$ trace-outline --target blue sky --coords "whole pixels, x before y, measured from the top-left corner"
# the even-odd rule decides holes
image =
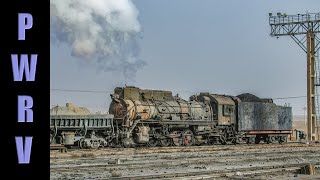
[[[93,67],[86,66],[78,59],[70,55],[71,50],[69,46],[65,44],[58,45],[51,43],[50,64],[51,78],[50,82],[51,88],[60,89],[95,90],[107,92],[105,93],[95,93],[51,91],[50,101],[52,105],[63,105],[67,102],[72,102],[80,106],[86,106],[94,111],[99,110],[106,111],[110,102],[110,95],[116,86],[132,85],[147,89],[158,89],[171,90],[174,94],[179,93],[183,98],[187,98],[192,94],[203,91],[216,93],[236,95],[247,92],[252,93],[260,97],[271,98],[279,97],[300,96],[306,95],[306,53],[289,37],[282,37],[278,39],[270,36],[270,30],[268,19],[268,12],[274,13],[281,12],[289,14],[313,13],[320,12],[320,0],[314,0],[265,0],[261,1],[249,0],[234,1],[192,0],[134,0],[133,2],[139,11],[139,19],[142,29],[141,37],[139,44],[141,51],[139,57],[148,64],[141,67],[132,81],[127,79],[117,72],[102,72]],[[304,114],[302,109],[306,104],[306,98],[277,100],[275,102],[281,105],[288,103],[292,106],[295,114]]]

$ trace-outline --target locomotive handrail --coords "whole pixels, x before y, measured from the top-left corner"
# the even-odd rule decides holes
[[[174,113],[168,113],[171,114],[180,114],[177,112],[176,111],[174,107],[180,107],[178,106],[173,106],[167,103],[161,101],[157,101],[159,102],[162,104],[166,105],[168,106],[164,106],[168,109],[169,112],[169,108],[167,107],[171,107],[174,111]],[[160,112],[162,111],[159,111],[159,108],[158,111]],[[156,101],[158,100],[154,100]]]
[[[158,104],[156,104],[157,101],[159,104],[163,104],[162,102],[157,100],[153,100],[155,103],[155,107],[158,111],[158,112],[162,112],[161,113],[163,112],[159,110],[158,105]],[[169,111],[168,107],[166,105],[165,108]]]
[[[127,109],[127,112],[122,119],[124,122],[125,118],[134,107],[135,106],[131,107],[128,111]]]

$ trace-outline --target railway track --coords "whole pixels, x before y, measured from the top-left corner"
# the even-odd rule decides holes
[[[244,176],[253,176],[284,173],[291,174],[306,164],[313,163],[319,165],[320,159],[320,144],[308,144],[260,145],[232,146],[218,146],[214,147],[210,146],[188,147],[173,147],[146,149],[125,149],[121,150],[115,149],[105,150],[76,150],[65,153],[55,153],[56,157],[51,159],[51,167],[50,171],[52,179],[136,179],[170,179],[185,178],[196,179],[200,177],[211,179],[217,177],[221,178],[225,177],[232,176],[239,171]],[[116,177],[120,172],[121,177]]]
[[[129,161],[126,162],[118,161],[122,164],[117,164],[116,161],[120,158],[108,158],[106,161],[106,158],[100,158],[86,159],[87,163],[91,162],[91,164],[76,164],[76,163],[84,160],[85,159],[75,160],[71,161],[75,164],[57,165],[51,164],[51,171],[70,171],[71,169],[82,170],[80,169],[87,170],[91,168],[95,171],[99,170],[100,168],[105,169],[111,169],[111,168],[119,170],[124,169],[137,169],[142,168],[146,166],[154,167],[169,166],[183,165],[196,164],[200,164],[207,165],[212,164],[225,163],[226,160],[231,161],[234,163],[238,162],[251,161],[255,161],[260,155],[259,161],[279,161],[285,159],[289,156],[293,159],[296,158],[320,158],[320,154],[316,154],[312,153],[317,151],[310,151],[302,152],[296,151],[300,153],[296,154],[293,152],[276,152],[281,154],[281,156],[275,156],[276,154],[272,153],[267,155],[259,153],[247,153],[240,158],[239,159],[239,154],[233,154],[225,156],[221,155],[215,156],[210,155],[200,156],[192,156],[192,158],[189,156],[188,160],[180,160],[185,158],[187,155],[183,155],[173,158],[176,160],[171,160],[173,157],[155,157],[156,162],[147,162],[143,164],[140,163],[141,160],[153,160],[146,156],[138,157],[139,160],[139,161]]]
[[[272,166],[255,167],[247,168],[240,168],[236,170],[221,170],[197,172],[179,173],[162,174],[158,175],[148,175],[134,176],[120,177],[102,178],[96,179],[99,180],[115,179],[130,180],[135,180],[156,179],[176,179],[180,177],[180,178],[187,179],[194,179],[199,178],[197,179],[219,178],[225,178],[239,176],[261,175],[261,174],[265,175],[268,174],[289,173],[295,173],[299,171],[301,167],[308,164],[288,164],[290,165]],[[316,167],[316,168],[320,168],[319,163]],[[242,173],[237,173],[237,172],[241,172]]]
[[[154,147],[150,148],[146,147],[134,148],[113,148],[91,149],[68,149],[68,152],[72,153],[73,152],[98,152],[102,154],[117,154],[138,153],[148,153],[152,152],[159,153],[167,153],[179,151],[182,152],[194,152],[211,151],[232,150],[245,149],[270,148],[284,148],[297,147],[295,148],[302,147],[306,147],[306,144],[298,143],[288,143],[286,144],[265,144],[233,145],[216,145],[206,146],[208,145],[200,146],[184,146],[162,147],[158,147],[154,148]],[[320,145],[320,144],[308,144],[308,147],[319,147]],[[50,153],[54,153],[53,149]]]
[[[259,156],[263,155],[267,156],[271,153],[276,150],[277,153],[280,153],[276,156],[287,154],[302,154],[302,152],[306,146],[301,145],[287,146],[268,146],[268,148],[259,146],[253,147],[226,148],[209,148],[204,147],[183,149],[178,148],[162,149],[132,150],[124,149],[126,150],[108,151],[104,150],[88,151],[75,151],[67,153],[59,153],[51,154],[51,161],[59,163],[59,161],[65,161],[68,159],[73,162],[78,161],[84,160],[91,161],[89,160],[97,161],[100,159],[104,159],[104,156],[108,156],[109,160],[121,159],[125,159],[129,156],[131,158],[141,159],[148,158],[155,158],[170,159],[174,158],[177,159],[181,156],[184,157],[187,153],[191,153],[193,157],[209,157],[220,156],[224,154],[224,151],[228,151],[228,156],[232,156],[243,155],[240,159],[245,158],[252,156]],[[318,151],[319,146],[310,146],[309,144],[307,153],[311,155]],[[257,151],[257,149],[264,149],[264,151]],[[173,157],[171,153],[177,153]],[[197,154],[193,153],[197,151]]]
[[[276,165],[271,166],[249,167],[239,168],[235,169],[217,170],[206,170],[193,172],[179,173],[175,172],[171,173],[156,174],[142,175],[116,177],[98,178],[93,178],[98,180],[113,179],[133,180],[152,179],[175,179],[179,178],[188,179],[193,179],[200,178],[198,179],[215,178],[225,178],[241,176],[242,177],[246,176],[269,175],[275,175],[293,173],[298,173],[302,166],[308,165],[308,163],[294,163],[296,164]],[[320,166],[318,162],[316,167],[318,170]],[[93,168],[97,168],[94,165]]]

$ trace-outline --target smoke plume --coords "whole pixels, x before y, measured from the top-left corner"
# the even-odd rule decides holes
[[[71,55],[82,59],[86,59],[97,66],[101,70],[122,72],[125,77],[133,77],[138,69],[145,65],[145,62],[138,58],[139,52],[138,40],[141,33],[141,28],[138,19],[138,11],[130,0],[50,0],[51,28],[51,37],[53,41],[61,42],[69,44],[72,48]]]

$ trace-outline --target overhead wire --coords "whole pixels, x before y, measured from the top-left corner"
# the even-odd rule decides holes
[[[109,91],[94,90],[83,90],[69,89],[50,89],[50,91],[57,91],[72,92],[79,92],[94,93],[106,93]]]
[[[55,89],[50,89],[50,91],[54,91],[69,92],[77,92],[92,93],[108,93],[108,91],[96,90],[87,90],[71,89],[63,89],[53,88]],[[286,99],[292,99],[305,98],[308,96],[290,96],[288,97],[281,97],[271,98],[275,100]]]

